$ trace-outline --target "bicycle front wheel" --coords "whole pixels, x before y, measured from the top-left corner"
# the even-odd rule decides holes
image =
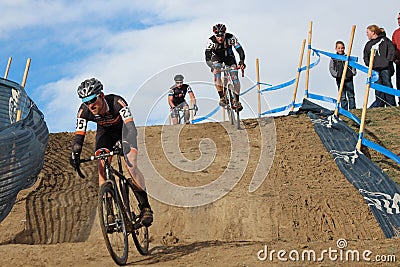
[[[231,125],[235,125],[236,121],[235,120],[235,112],[233,108],[233,94],[232,96],[233,88],[233,84],[228,84],[226,92],[226,97],[228,104],[227,108],[226,108],[228,115],[228,117],[231,123]]]
[[[148,227],[144,226],[140,223],[140,212],[137,199],[134,193],[134,187],[132,183],[129,183],[128,189],[129,193],[129,206],[131,214],[132,222],[134,226],[134,228],[132,232],[132,237],[136,247],[138,251],[141,255],[145,255],[148,254],[149,242],[149,234]]]
[[[113,259],[117,264],[122,265],[126,264],[128,256],[128,239],[126,229],[126,224],[125,219],[123,215],[123,210],[120,205],[113,187],[111,183],[106,182],[101,186],[99,196],[98,209],[100,224],[107,248],[110,254]]]

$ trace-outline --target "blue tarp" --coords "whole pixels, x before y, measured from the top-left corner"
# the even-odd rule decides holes
[[[355,149],[358,138],[356,133],[344,122],[333,115],[329,115],[331,112],[307,100],[303,101],[302,111],[310,110],[307,113],[313,122],[315,130],[326,148],[333,157],[340,170],[348,180],[358,190],[365,200],[381,227],[386,237],[389,238],[396,237],[400,228],[400,186],[397,184],[383,171],[366,156]]]
[[[19,84],[5,79],[0,78],[0,181],[0,222],[4,220],[11,210],[19,191],[30,187],[35,183],[44,163],[44,155],[49,137],[48,129],[43,115]]]

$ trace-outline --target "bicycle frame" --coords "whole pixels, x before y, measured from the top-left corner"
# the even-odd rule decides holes
[[[232,78],[230,72],[233,70],[237,70],[238,68],[237,67],[233,68],[230,66],[223,65],[221,69],[219,70],[224,73],[223,82],[224,80],[223,85],[225,89],[225,96],[228,103],[228,104],[225,108],[228,114],[229,119],[232,125],[237,124],[237,129],[240,129],[240,119],[239,112],[236,108],[232,108],[233,106],[233,98],[235,97],[234,86]],[[236,118],[235,118],[234,114],[236,111]],[[244,75],[243,69],[242,71],[242,75]]]
[[[178,123],[176,124],[182,124],[183,121],[184,123],[185,109],[181,107],[176,107],[176,109],[178,112]],[[193,117],[196,116],[197,110],[193,108],[188,108],[187,110],[188,112],[193,111],[194,111]]]
[[[124,210],[123,214],[127,223],[128,221],[128,227],[133,230],[135,230],[142,227],[141,223],[136,220],[136,215],[130,209],[129,202],[129,198],[127,186],[127,183],[130,183],[135,189],[136,187],[130,179],[132,179],[124,177],[121,156],[122,150],[118,148],[112,151],[107,153],[103,153],[97,156],[92,156],[86,159],[82,159],[81,162],[82,163],[95,160],[103,160],[105,167],[105,172],[106,182],[111,183],[114,190],[118,197],[117,198]],[[116,155],[117,157],[118,170],[114,169],[109,161],[109,157]],[[85,178],[79,167],[77,170],[79,175],[83,178]],[[119,176],[118,186],[114,175]],[[131,221],[135,220],[135,221],[134,225]],[[135,217],[131,216],[134,215]]]

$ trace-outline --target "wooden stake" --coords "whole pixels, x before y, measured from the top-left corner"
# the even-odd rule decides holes
[[[31,61],[31,60],[32,59],[28,58],[26,63],[26,67],[24,73],[23,79],[21,85],[23,87],[25,87],[27,78],[30,65]]]
[[[257,76],[258,90],[257,96],[258,108],[258,117],[261,117],[261,97],[260,80],[259,64],[259,60],[260,59],[256,58],[256,72]]]
[[[302,65],[304,53],[305,45],[306,41],[307,40],[303,39],[301,52],[300,54],[300,58],[298,66],[298,72],[297,72],[295,85],[294,92],[292,100],[293,106],[291,107],[291,111],[295,110],[294,109],[294,104],[296,100],[298,86],[300,75],[300,69]]]
[[[311,50],[311,46],[312,28],[312,22],[311,20],[309,24],[308,41],[308,47],[307,60],[306,77],[306,82],[305,95],[305,99],[309,98],[308,97],[309,81],[310,64]]]
[[[358,143],[357,141],[356,149],[359,151],[361,151],[362,142],[362,138],[359,137],[364,134],[365,123],[367,108],[368,101],[370,88],[370,83],[369,81],[366,85],[366,89],[364,99],[362,114],[359,132]],[[374,63],[375,49],[371,49],[371,53],[369,63],[368,76],[367,76],[369,80],[371,80],[373,64]]]
[[[339,115],[339,107],[341,99],[341,96],[343,92],[344,83],[346,78],[346,74],[348,69],[349,62],[346,59],[342,75],[341,82],[339,88],[337,99],[337,104],[334,113],[335,117]],[[353,25],[349,44],[347,52],[347,54],[345,55],[350,56],[351,54],[351,53],[354,37],[356,27],[357,26]]]
[[[7,66],[6,69],[4,76],[4,79],[7,79],[11,63],[12,59],[11,55],[8,60]]]
[[[23,79],[21,85],[24,89],[25,87],[27,78],[30,65],[31,60],[29,57],[27,60],[26,67],[24,73]],[[17,122],[21,119],[22,115],[22,111],[23,110],[19,109],[18,108],[16,118],[16,122]]]

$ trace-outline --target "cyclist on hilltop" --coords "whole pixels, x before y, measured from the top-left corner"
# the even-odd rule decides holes
[[[174,76],[175,85],[171,86],[168,96],[168,102],[170,106],[171,110],[171,118],[174,125],[178,123],[179,112],[176,108],[180,108],[184,109],[184,118],[185,124],[190,124],[190,120],[189,107],[185,99],[186,93],[189,93],[190,98],[192,101],[194,110],[198,110],[196,103],[196,99],[194,94],[191,88],[188,84],[183,84],[184,77],[180,74]]]
[[[224,97],[225,93],[225,89],[222,84],[221,75],[221,71],[222,63],[233,68],[230,72],[234,86],[234,97],[235,95],[234,104],[240,112],[243,108],[239,100],[240,84],[237,67],[240,68],[243,71],[246,67],[244,62],[245,58],[245,53],[237,38],[232,34],[226,32],[226,26],[223,24],[215,24],[213,28],[214,35],[210,36],[205,51],[205,59],[207,64],[211,69],[214,75],[214,80],[216,88],[220,98],[219,105],[224,106],[228,103]],[[237,65],[235,56],[233,52],[233,46],[238,53],[240,58],[238,66]]]
[[[97,125],[95,149],[106,148],[111,151],[116,142],[121,140],[123,145],[124,161],[137,189],[134,193],[139,203],[139,207],[141,211],[141,221],[144,226],[151,226],[153,219],[153,213],[149,204],[145,186],[144,177],[137,165],[137,156],[138,152],[137,143],[137,130],[131,113],[126,101],[120,96],[112,94],[104,95],[102,82],[94,78],[90,78],[82,82],[77,89],[78,96],[82,99],[82,103],[79,109],[77,116],[76,130],[72,148],[72,154],[70,160],[70,164],[77,170],[80,164],[80,156],[85,136],[88,121],[94,121]],[[99,186],[105,183],[104,162],[99,159],[98,164]]]

